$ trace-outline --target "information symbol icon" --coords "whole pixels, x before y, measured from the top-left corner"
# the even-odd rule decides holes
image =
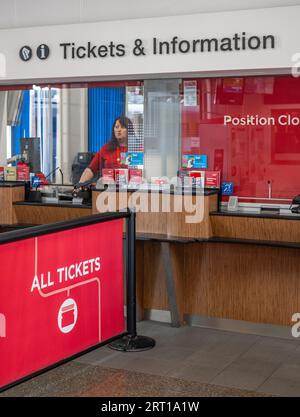
[[[19,54],[20,58],[24,61],[29,61],[31,59],[32,55],[32,49],[28,46],[24,46],[20,49]]]
[[[50,52],[49,48],[46,44],[43,44],[39,45],[36,52],[39,59],[43,60],[47,58],[48,58]]]

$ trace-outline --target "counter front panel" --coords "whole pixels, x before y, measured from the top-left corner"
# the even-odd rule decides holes
[[[112,211],[116,208],[121,210],[132,204],[136,207],[137,214],[136,219],[136,227],[137,233],[163,236],[177,238],[187,238],[194,239],[199,237],[208,238],[212,236],[209,213],[217,209],[217,205],[218,197],[217,192],[208,192],[203,195],[199,195],[174,193],[146,192],[147,191],[127,192],[99,191],[95,190],[92,194],[92,201],[93,213],[105,212],[108,208]]]

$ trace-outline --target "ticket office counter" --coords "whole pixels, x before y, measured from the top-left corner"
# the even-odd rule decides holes
[[[174,325],[185,322],[192,323],[196,317],[208,317],[287,326],[291,324],[291,317],[300,308],[300,286],[299,282],[300,260],[299,254],[300,244],[300,216],[222,213],[218,211],[218,196],[214,192],[205,194],[203,203],[204,213],[202,222],[198,224],[186,224],[184,220],[187,213],[137,213],[137,264],[138,298],[141,309],[150,318],[153,311],[171,311],[171,319]],[[97,213],[96,200],[98,191],[93,192],[93,211]]]
[[[218,318],[287,326],[291,324],[292,315],[300,309],[300,283],[299,279],[300,263],[299,251],[300,247],[300,217],[291,219],[285,218],[238,217],[227,216],[211,213],[209,219],[212,235],[209,239],[201,237],[184,241],[180,239],[169,240],[169,266],[160,241],[138,241],[139,256],[138,261],[139,280],[143,276],[143,306],[145,310],[170,310],[170,301],[166,285],[169,268],[173,275],[179,320],[191,322],[198,317]]]
[[[70,202],[65,202],[58,204],[35,203],[33,202],[25,201],[25,187],[24,182],[16,181],[7,181],[3,182],[0,182],[0,224],[2,227],[12,226],[16,227],[24,225],[37,225],[74,219],[92,214],[92,207],[87,205],[75,205]]]
[[[137,213],[137,284],[138,300],[141,316],[151,317],[153,311],[170,311],[173,324],[192,322],[194,317],[208,317],[287,326],[291,324],[291,317],[300,308],[300,285],[299,281],[300,261],[299,253],[300,245],[300,216],[267,215],[238,213],[222,213],[218,211],[218,197],[216,192],[207,192],[203,199],[203,221],[198,224],[185,224],[185,213],[171,212]],[[1,198],[1,224],[42,224],[98,213],[96,202],[101,191],[93,191],[92,207],[85,207],[68,204],[61,205],[24,202],[24,186],[13,184],[4,184],[0,188]]]
[[[13,203],[19,201],[23,201],[25,198],[25,188],[24,183],[7,181],[8,182],[0,182],[0,225],[10,225],[18,223],[17,215],[16,214]]]

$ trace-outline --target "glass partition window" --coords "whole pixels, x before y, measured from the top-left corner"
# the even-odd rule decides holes
[[[170,179],[177,176],[178,165],[179,161],[180,127],[180,80],[176,79],[172,80],[148,80],[144,82],[145,106],[144,114],[145,138],[145,178],[150,182],[163,181],[163,177]]]
[[[7,128],[6,133],[6,158],[3,162],[4,165],[20,165],[20,163],[27,164],[31,172],[38,172],[43,171],[50,181],[55,181],[56,177],[57,159],[58,155],[57,143],[61,143],[59,123],[59,113],[60,109],[59,102],[59,90],[54,88],[45,88],[36,87],[26,90],[7,91],[7,112],[2,116],[6,121]]]
[[[94,178],[102,177],[105,183],[116,179],[137,184],[143,181],[161,183],[178,175],[197,177],[200,171],[208,180],[205,186],[220,187],[224,182],[232,186],[231,193],[240,197],[290,199],[299,193],[298,171],[300,164],[300,79],[288,76],[238,77],[152,80],[99,84],[36,86],[22,90],[0,91],[0,104],[2,119],[0,134],[1,166],[15,166],[20,162],[28,163],[31,173],[36,174],[38,170],[51,182],[70,184],[78,183],[85,169],[96,166],[92,161],[100,154],[100,169],[93,169]],[[117,146],[111,143],[118,141],[114,123],[121,116],[127,127],[127,138]],[[214,173],[220,173],[220,178],[214,183]]]
[[[182,136],[181,147],[182,161],[186,161],[186,155],[201,156],[206,163],[205,170],[220,170],[222,177],[222,181],[232,183],[234,194],[243,197],[292,199],[300,190],[299,170],[300,166],[300,78],[294,78],[290,76],[275,76],[271,77],[245,77],[187,80],[182,82],[181,129]]]
[[[30,137],[36,139],[40,148],[40,165],[42,172],[44,172],[51,182],[55,182],[59,173],[57,172],[57,168],[60,168],[60,151],[59,153],[61,139],[60,130],[60,114],[61,110],[60,101],[60,90],[56,88],[44,88],[36,87],[29,91],[30,96],[29,105],[29,125]]]
[[[128,118],[132,121],[134,128],[134,135],[128,138],[128,152],[144,152],[144,90],[143,86],[135,86],[131,87],[126,87],[126,114]]]

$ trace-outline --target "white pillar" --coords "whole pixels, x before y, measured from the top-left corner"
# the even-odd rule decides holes
[[[6,138],[7,138],[6,132],[7,124],[7,92],[5,91],[1,91],[0,94],[0,150],[1,148],[0,157],[0,164],[1,166],[6,165],[7,151],[7,142]]]
[[[64,177],[64,182],[69,183],[70,181],[70,175],[71,173],[69,167],[69,89],[64,87],[61,91],[61,108],[60,106],[61,112],[61,167]]]

